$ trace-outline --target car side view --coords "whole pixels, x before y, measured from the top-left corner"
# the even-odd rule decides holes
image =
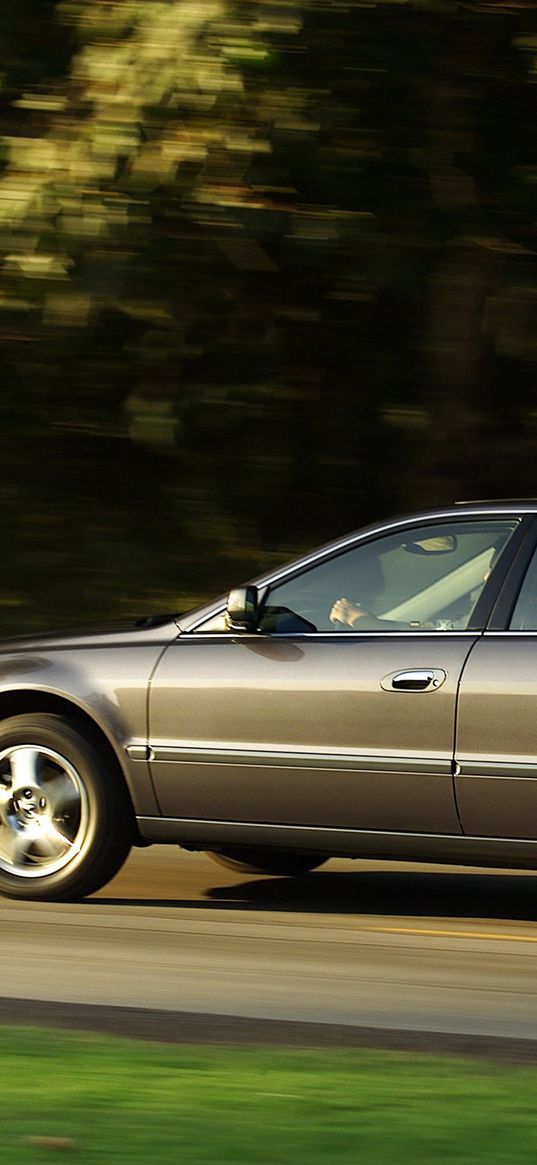
[[[368,526],[183,616],[158,616],[100,629],[6,639],[0,646],[0,893],[19,899],[72,900],[93,893],[115,875],[132,846],[163,842],[209,852],[216,860],[244,872],[303,875],[332,856],[537,868],[537,500],[463,503]]]

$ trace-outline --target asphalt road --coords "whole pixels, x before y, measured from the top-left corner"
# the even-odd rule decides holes
[[[205,855],[192,855],[168,846],[134,852],[121,873],[99,894],[77,905],[22,904],[0,899],[0,995],[13,1002],[13,1019],[24,1020],[24,999],[189,1012],[424,1031],[537,1039],[537,875],[335,860],[304,879],[240,876],[213,863]]]

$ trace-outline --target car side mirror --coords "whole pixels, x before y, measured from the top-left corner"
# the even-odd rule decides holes
[[[256,632],[258,622],[258,592],[255,586],[250,585],[233,589],[229,593],[226,608],[226,622],[228,630],[239,632]]]

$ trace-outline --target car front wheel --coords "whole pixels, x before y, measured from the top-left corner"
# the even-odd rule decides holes
[[[65,901],[81,898],[100,888],[118,871],[129,851],[133,834],[133,814],[128,795],[101,746],[75,724],[56,714],[33,714],[12,717],[0,723],[0,893],[13,898]]]

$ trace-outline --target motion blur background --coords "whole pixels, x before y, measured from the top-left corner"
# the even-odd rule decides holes
[[[157,610],[181,610],[303,549],[385,514],[466,497],[536,495],[537,365],[537,4],[530,0],[303,0],[3,0],[0,13],[0,332],[2,453],[0,467],[0,631]]]

